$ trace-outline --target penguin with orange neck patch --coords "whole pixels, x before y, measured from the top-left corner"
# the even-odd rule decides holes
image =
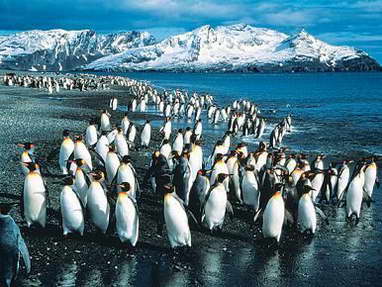
[[[29,169],[23,164],[26,163],[34,162],[34,160],[33,155],[35,146],[33,143],[27,142],[25,143],[21,143],[17,144],[18,147],[22,147],[23,149],[23,151],[21,155],[20,162],[21,167],[24,174],[25,175],[27,175],[29,173]]]
[[[131,196],[131,186],[128,182],[124,182],[118,185],[121,189],[118,194],[115,210],[116,222],[116,228],[118,236],[121,242],[130,244],[134,248],[138,240],[139,232],[139,222],[138,207],[135,198]]]

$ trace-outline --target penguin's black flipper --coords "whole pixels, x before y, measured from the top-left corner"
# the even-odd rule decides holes
[[[27,273],[30,273],[31,268],[31,264],[29,252],[24,240],[21,235],[20,230],[18,230],[18,248],[20,253],[21,253],[26,269]]]
[[[329,224],[329,222],[328,218],[322,210],[317,206],[315,206],[315,211],[316,209],[317,214],[319,214],[322,219],[327,223],[325,224]]]
[[[189,219],[190,217],[194,222],[196,225],[200,225],[200,223],[196,218],[193,213],[190,209],[187,209],[187,214]]]
[[[101,155],[94,150],[93,151],[93,152],[97,160],[99,160],[104,167],[106,167],[105,161],[104,160]]]
[[[231,219],[235,218],[234,217],[234,213],[233,208],[231,203],[227,200],[226,207],[226,209]]]

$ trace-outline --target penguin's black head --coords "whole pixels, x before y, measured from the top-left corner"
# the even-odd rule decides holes
[[[281,192],[281,190],[282,190],[284,185],[281,183],[276,183],[275,186],[275,192]]]
[[[169,140],[168,139],[164,139],[162,145],[162,146],[169,143]]]
[[[62,136],[64,137],[68,137],[70,135],[70,131],[69,130],[65,130],[62,132]]]
[[[30,142],[26,142],[22,144],[19,144],[19,146],[24,148],[26,150],[30,150],[34,148],[36,146],[32,143]]]
[[[97,122],[93,119],[92,119],[89,121],[89,125],[95,125],[96,123]]]
[[[100,170],[96,169],[98,170],[96,170],[93,172],[89,174],[92,175],[93,179],[97,181],[101,181],[104,177],[104,173]]]
[[[66,186],[72,186],[74,183],[74,178],[72,177],[67,177],[63,179],[63,184]]]
[[[75,137],[75,141],[78,142],[83,140],[83,136],[81,135],[76,135]]]
[[[195,140],[194,144],[198,146],[201,146],[202,144],[200,140]]]
[[[125,117],[128,117],[128,113],[126,111],[124,114]]]
[[[316,190],[314,188],[309,185],[304,185],[303,188],[303,192],[302,190],[303,194],[309,193],[311,191]]]
[[[150,120],[146,120],[146,124],[150,124]]]
[[[216,156],[215,161],[219,161],[223,159],[224,157],[224,155],[220,153],[219,152]]]
[[[131,160],[130,156],[126,155],[124,157],[123,155],[122,162],[125,164],[127,164],[131,162]]]
[[[218,140],[216,144],[218,146],[223,144],[223,141],[222,140]]]
[[[178,133],[183,133],[183,129],[180,129],[179,128]]]
[[[223,183],[225,179],[229,176],[228,174],[220,173],[219,175],[218,173],[217,180],[219,183]]]
[[[174,185],[171,183],[169,183],[165,185],[164,184],[163,189],[165,194],[169,193],[173,193],[175,190]]]
[[[37,163],[33,162],[24,162],[24,164],[23,162],[24,166],[26,166],[30,172],[32,172],[38,169],[39,167],[39,165]]]
[[[130,183],[128,182],[123,182],[117,186],[119,186],[119,188],[120,186],[123,192],[127,192],[130,191],[131,187]]]
[[[191,127],[186,127],[186,131],[191,131]]]

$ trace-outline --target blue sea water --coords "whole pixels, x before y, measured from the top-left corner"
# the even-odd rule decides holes
[[[235,99],[249,99],[257,103],[268,121],[268,133],[278,121],[289,113],[293,115],[293,133],[285,137],[284,144],[294,150],[309,153],[322,152],[333,155],[354,157],[372,154],[382,155],[382,73],[336,73],[294,74],[254,74],[210,73],[206,74],[194,73],[123,73],[122,75],[135,79],[148,81],[157,87],[168,89],[182,89],[199,92],[207,92],[213,95],[221,106],[227,105]],[[263,140],[268,140],[267,134]]]

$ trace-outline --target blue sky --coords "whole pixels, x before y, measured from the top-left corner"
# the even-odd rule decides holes
[[[237,23],[244,23],[260,27],[272,28],[290,34],[298,31],[303,28],[315,36],[332,44],[341,45],[350,45],[365,50],[382,64],[382,0],[287,0],[264,0],[260,1],[240,0],[101,0],[0,0],[0,29],[3,34],[12,31],[59,28],[68,29],[93,29],[99,32],[142,30],[151,32],[158,38],[191,30],[205,24],[215,25],[225,25]]]

